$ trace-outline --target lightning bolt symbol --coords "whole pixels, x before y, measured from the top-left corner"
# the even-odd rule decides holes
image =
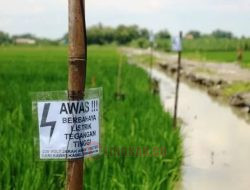
[[[56,121],[47,122],[47,120],[46,122],[50,106],[50,103],[45,103],[42,115],[42,118],[41,122],[40,127],[51,127],[50,134],[50,138],[49,142],[51,139],[55,128],[56,122]]]

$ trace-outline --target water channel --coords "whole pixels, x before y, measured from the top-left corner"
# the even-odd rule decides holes
[[[183,121],[182,128],[182,133],[184,140],[184,149],[185,155],[183,167],[183,178],[179,189],[184,190],[249,190],[250,186],[250,125],[245,121],[236,115],[229,106],[220,104],[219,102],[213,100],[206,92],[181,82],[179,96],[178,116]],[[151,72],[153,78],[159,80],[159,87],[161,100],[165,110],[173,113],[175,89],[175,81],[164,73],[154,68]]]

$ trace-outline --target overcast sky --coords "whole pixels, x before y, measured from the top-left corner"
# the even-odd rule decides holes
[[[176,34],[180,30],[186,32],[192,29],[200,30],[201,32],[206,33],[218,28],[231,31],[238,36],[250,36],[250,0],[86,0],[87,26],[101,22],[106,25],[116,26],[121,23],[126,24],[137,24],[143,27],[157,31],[166,27],[172,34]],[[32,33],[41,37],[58,38],[67,32],[68,19],[67,16],[67,0],[0,0],[0,29],[11,34]]]

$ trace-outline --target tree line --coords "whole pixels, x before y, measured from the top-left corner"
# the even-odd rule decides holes
[[[28,33],[18,35],[14,35],[12,36],[7,33],[3,31],[0,31],[0,45],[16,44],[16,40],[21,38],[24,39],[30,39],[35,41],[37,43],[35,44],[54,45],[58,45],[60,43],[60,39],[56,40],[52,40],[47,38],[40,38],[35,36],[35,35]]]
[[[146,28],[142,28],[137,25],[120,25],[116,27],[112,27],[104,25],[100,23],[87,28],[87,41],[89,45],[94,44],[102,45],[109,44],[128,45],[142,48],[146,48],[152,45],[150,38],[152,38],[152,32]],[[184,40],[183,45],[185,50],[189,51],[198,50],[212,50],[224,50],[222,51],[236,50],[237,48],[241,48],[246,50],[250,50],[250,39],[244,37],[238,38],[231,32],[217,29],[209,34],[204,34],[196,30],[192,30],[188,32],[184,35]],[[37,44],[51,44],[55,45],[66,44],[68,43],[68,34],[66,34],[62,37],[56,40],[52,40],[44,38],[39,38],[31,34],[27,34],[10,36],[9,34],[0,31],[0,44],[13,44],[17,38],[27,38],[36,40]],[[156,48],[166,51],[171,51],[171,34],[167,29],[163,29],[154,34],[154,44]]]
[[[98,24],[87,28],[87,40],[88,44],[96,44],[101,45],[110,44],[114,43],[120,45],[128,45],[133,44],[143,48],[143,47],[147,47],[150,45],[149,42],[150,35],[153,33],[146,28],[141,28],[137,25],[120,25],[116,27],[105,26],[100,23]],[[160,38],[165,37],[169,39],[170,38],[170,34],[167,30],[163,30],[155,34],[155,38]],[[63,41],[68,42],[68,34],[63,35]]]

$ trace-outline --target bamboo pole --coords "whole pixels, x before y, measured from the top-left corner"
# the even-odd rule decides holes
[[[178,51],[178,59],[177,74],[176,84],[175,99],[174,114],[174,118],[173,125],[176,129],[177,125],[177,112],[178,106],[179,90],[180,77],[181,63],[181,58],[182,52],[180,51],[182,50]],[[181,41],[182,39],[182,32],[180,32],[179,37]]]
[[[150,91],[153,92],[153,90],[154,92],[153,87],[154,89],[153,84],[152,72],[153,66],[153,59],[154,43],[154,35],[152,30],[150,33],[150,61],[149,65],[150,63],[149,68],[150,69],[149,73],[150,71],[149,76],[149,81]]]
[[[69,66],[68,75],[68,92],[69,100],[82,100],[84,95],[85,84],[86,76],[87,50],[86,39],[85,12],[85,0],[68,0],[69,4],[69,63],[68,68]],[[83,190],[84,162],[84,158],[80,159],[74,160],[69,160],[67,164],[67,177],[66,190]]]

